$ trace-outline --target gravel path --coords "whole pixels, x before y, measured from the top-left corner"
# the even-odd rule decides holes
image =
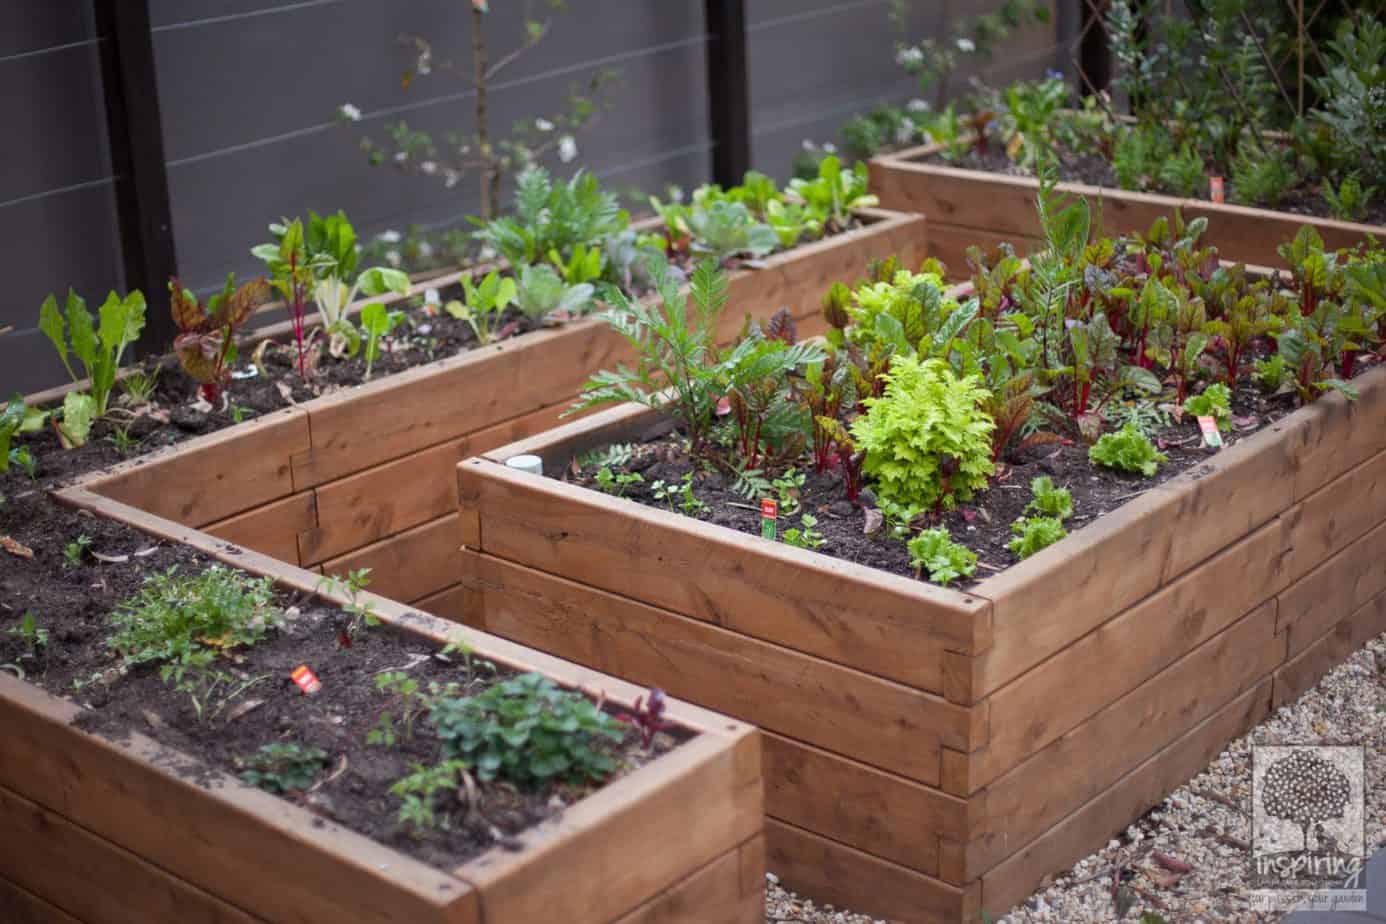
[[[1368,855],[1386,847],[1386,634],[1374,639],[1292,705],[1279,710],[1245,736],[1236,740],[1204,771],[1098,851],[1051,881],[996,924],[1102,924],[1120,921],[1138,922],[1146,911],[1159,915],[1172,924],[1269,924],[1284,916],[1252,913],[1245,895],[1251,833],[1251,745],[1362,744],[1366,752],[1366,843]],[[772,873],[767,884],[767,924],[883,924],[867,916],[817,906],[780,888]],[[1132,904],[1119,919],[1113,899],[1113,868],[1126,868]],[[1186,874],[1166,869],[1154,857],[1158,853],[1177,869],[1192,867]]]

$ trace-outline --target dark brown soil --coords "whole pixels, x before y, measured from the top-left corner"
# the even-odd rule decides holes
[[[1060,155],[1060,171],[1062,180],[1113,189],[1121,188],[1111,167],[1103,157],[1092,154],[1082,154],[1064,151]],[[997,143],[991,145],[982,154],[972,149],[951,163],[938,155],[929,155],[924,162],[1015,176],[1033,175],[1011,162]],[[1275,206],[1262,206],[1273,210],[1321,218],[1333,218],[1319,189],[1319,181],[1303,179],[1300,184],[1286,191],[1283,200]],[[1369,224],[1386,224],[1386,199],[1378,195],[1368,204],[1367,215],[1362,221]],[[1229,203],[1236,201],[1232,181],[1228,178],[1226,184],[1226,196]],[[1209,189],[1201,188],[1195,192],[1195,198],[1208,201]],[[1122,233],[1132,230],[1143,231],[1148,229],[1107,228],[1107,233]]]
[[[1064,523],[1070,534],[1167,480],[1208,460],[1216,451],[1204,447],[1196,421],[1187,417],[1159,431],[1155,443],[1169,457],[1152,479],[1117,472],[1089,463],[1086,445],[1071,440],[1028,448],[1000,467],[990,486],[957,509],[913,524],[915,528],[944,524],[955,539],[979,555],[976,577],[957,586],[968,588],[1016,563],[1020,559],[1006,547],[1014,536],[1010,527],[1032,500],[1030,481],[1044,474],[1072,493],[1074,516]],[[644,481],[627,486],[621,496],[643,504],[680,512],[678,500],[671,506],[652,497],[653,482],[677,483],[690,470],[694,471],[694,494],[708,506],[697,518],[757,536],[762,532],[758,504],[734,492],[721,474],[693,464],[676,433],[636,448],[631,462],[610,468],[639,473]],[[911,577],[915,576],[904,539],[890,537],[888,527],[870,536],[865,534],[867,512],[849,502],[840,474],[835,469],[819,475],[800,465],[808,474],[800,496],[801,509],[817,518],[816,529],[826,540],[816,551],[832,557]],[[1295,410],[1289,395],[1266,396],[1246,383],[1233,396],[1234,429],[1223,437],[1228,447]],[[599,466],[576,467],[576,462],[562,477],[600,491],[594,478]],[[786,516],[780,513],[779,532],[800,526],[799,513]],[[862,498],[870,506],[869,490]]]
[[[365,630],[349,648],[339,643],[348,615],[306,600],[280,599],[291,616],[285,627],[226,665],[239,676],[266,678],[226,707],[222,717],[200,725],[189,700],[161,682],[156,667],[140,668],[123,677],[111,671],[116,662],[107,647],[109,613],[138,589],[146,575],[175,566],[185,573],[208,566],[204,556],[186,547],[159,542],[122,524],[61,507],[36,490],[0,506],[0,532],[33,551],[30,559],[0,549],[0,665],[53,693],[89,707],[79,720],[80,726],[116,739],[136,730],[197,760],[173,765],[174,771],[205,786],[215,785],[208,766],[238,775],[244,759],[266,743],[291,742],[325,751],[328,757],[312,792],[285,796],[323,817],[442,868],[451,868],[555,813],[594,787],[561,785],[527,792],[503,783],[482,784],[469,812],[458,808],[452,829],[417,838],[397,824],[398,799],[388,793],[393,783],[410,772],[412,762],[437,763],[441,746],[421,719],[413,738],[392,748],[367,745],[366,734],[392,702],[375,688],[375,675],[384,670],[404,670],[426,686],[429,681],[461,683],[465,692],[476,693],[505,675],[477,664],[470,669],[458,654],[440,658],[433,643],[384,627]],[[671,733],[661,733],[648,754],[633,733],[617,751],[624,773],[679,743]],[[324,684],[318,695],[304,696],[289,675],[299,664],[308,664]],[[47,644],[33,649],[15,632],[26,612],[48,633]],[[66,562],[62,548],[82,534],[92,540],[76,565]]]

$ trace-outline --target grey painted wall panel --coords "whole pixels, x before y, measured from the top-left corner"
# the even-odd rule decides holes
[[[26,0],[8,0],[0,5],[0,58],[39,51],[52,47],[93,38],[93,21],[90,11],[90,0],[43,0],[37,3]]]

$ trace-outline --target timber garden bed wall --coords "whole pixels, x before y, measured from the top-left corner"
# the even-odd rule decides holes
[[[929,255],[940,259],[956,277],[967,275],[966,249],[973,244],[988,252],[1007,242],[1022,256],[1040,244],[1043,237],[1034,205],[1039,187],[1035,177],[1006,175],[927,162],[927,158],[941,150],[942,144],[930,144],[879,156],[869,161],[870,187],[886,208],[925,214],[930,218]],[[1222,260],[1273,267],[1283,266],[1276,245],[1292,240],[1301,226],[1310,225],[1321,235],[1328,250],[1356,246],[1370,235],[1386,239],[1386,227],[1280,211],[1061,181],[1056,190],[1086,199],[1109,233],[1145,232],[1155,220],[1180,210],[1186,220],[1204,216],[1209,220],[1203,243],[1217,247]]]
[[[333,575],[368,566],[373,571],[373,591],[440,615],[456,616],[460,601],[455,466],[460,460],[555,426],[591,373],[628,359],[628,344],[602,321],[585,319],[556,328],[540,330],[301,404],[121,465],[84,482],[92,491],[248,547],[286,562]],[[924,217],[870,209],[859,212],[865,226],[771,256],[760,269],[742,269],[730,275],[730,305],[719,332],[726,341],[735,337],[748,313],[764,323],[782,306],[790,310],[804,335],[821,330],[821,295],[833,281],[862,275],[871,261],[896,254],[907,263],[922,259],[928,244]]]
[[[193,920],[225,922],[436,922],[450,924],[532,924],[563,908],[563,920],[579,924],[724,921],[750,924],[763,916],[764,858],[759,734],[752,727],[673,700],[667,715],[691,736],[684,744],[566,808],[563,812],[453,870],[438,870],[216,771],[190,779],[187,758],[139,733],[111,741],[72,726],[81,708],[0,671],[0,815],[8,836],[0,840],[0,902],[7,919],[104,924]],[[463,640],[481,657],[520,671],[534,671],[629,710],[645,690],[543,654],[414,612],[407,607],[371,594],[374,610],[385,624],[439,644]],[[255,574],[272,576],[284,589],[315,594],[317,575],[76,487],[58,493],[58,500],[197,549]],[[319,595],[339,605],[346,601],[330,591]]]
[[[1290,702],[1369,638],[1386,628],[1386,368],[1363,375],[1357,403],[1330,396],[1295,412],[965,593],[939,588],[505,467],[512,454],[538,453],[553,472],[587,449],[645,438],[669,426],[656,414],[636,406],[617,407],[459,465],[466,619],[478,627],[756,723],[765,732],[769,864],[788,885],[820,900],[903,921],[970,921],[1002,914],[1052,873],[1101,845],[1279,705]]]

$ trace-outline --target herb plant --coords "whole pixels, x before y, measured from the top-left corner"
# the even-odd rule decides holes
[[[561,264],[570,259],[577,248],[598,244],[608,236],[620,234],[628,227],[628,214],[621,209],[616,194],[603,190],[594,175],[579,170],[569,181],[555,183],[549,172],[541,167],[531,167],[517,177],[512,214],[480,222],[475,238],[493,249],[515,267],[538,263],[555,255]],[[598,251],[596,257],[600,266],[601,255]]]
[[[1032,511],[1042,517],[1063,521],[1072,516],[1073,508],[1071,493],[1066,487],[1057,487],[1049,476],[1039,476],[1031,480],[1032,501],[1026,508],[1027,513]]]
[[[1128,424],[1115,433],[1104,434],[1089,450],[1089,458],[1093,463],[1128,473],[1140,474],[1147,478],[1155,475],[1160,463],[1167,461],[1167,457],[1158,451],[1147,437],[1134,424]]]
[[[954,541],[945,526],[922,530],[917,536],[908,540],[907,546],[911,559],[911,566],[920,574],[927,574],[930,582],[945,586],[956,580],[973,576],[976,569],[977,556],[966,547]]]
[[[236,761],[246,768],[240,774],[241,779],[247,783],[272,794],[301,793],[308,790],[327,763],[327,753],[320,749],[306,747],[296,742],[277,742],[261,746],[254,754]]]
[[[442,743],[445,758],[463,760],[482,782],[499,778],[524,788],[554,781],[583,782],[598,781],[610,775],[618,766],[609,749],[624,738],[620,723],[579,693],[562,690],[540,674],[522,674],[496,684],[474,697],[440,699],[431,706],[428,720]]]
[[[145,324],[145,298],[139,291],[133,291],[122,298],[112,291],[98,310],[98,318],[94,320],[84,300],[69,288],[64,313],[59,312],[56,297],[50,294],[40,308],[39,327],[53,345],[74,382],[81,384],[69,358],[74,355],[82,364],[88,380],[89,394],[79,394],[82,404],[91,403],[79,413],[90,418],[98,418],[106,415],[117,372],[125,349],[137,340]]]
[[[1022,517],[1013,522],[1011,531],[1017,535],[1008,544],[1008,549],[1023,560],[1063,538],[1067,533],[1060,519],[1046,516]]]
[[[812,550],[820,547],[826,543],[825,537],[815,529],[818,519],[807,512],[800,515],[800,527],[794,527],[786,529],[783,534],[783,540],[787,545]]]
[[[595,480],[599,488],[604,492],[619,497],[623,496],[628,488],[633,485],[643,483],[644,479],[639,473],[629,472],[615,472],[608,466],[604,466],[595,474]]]

